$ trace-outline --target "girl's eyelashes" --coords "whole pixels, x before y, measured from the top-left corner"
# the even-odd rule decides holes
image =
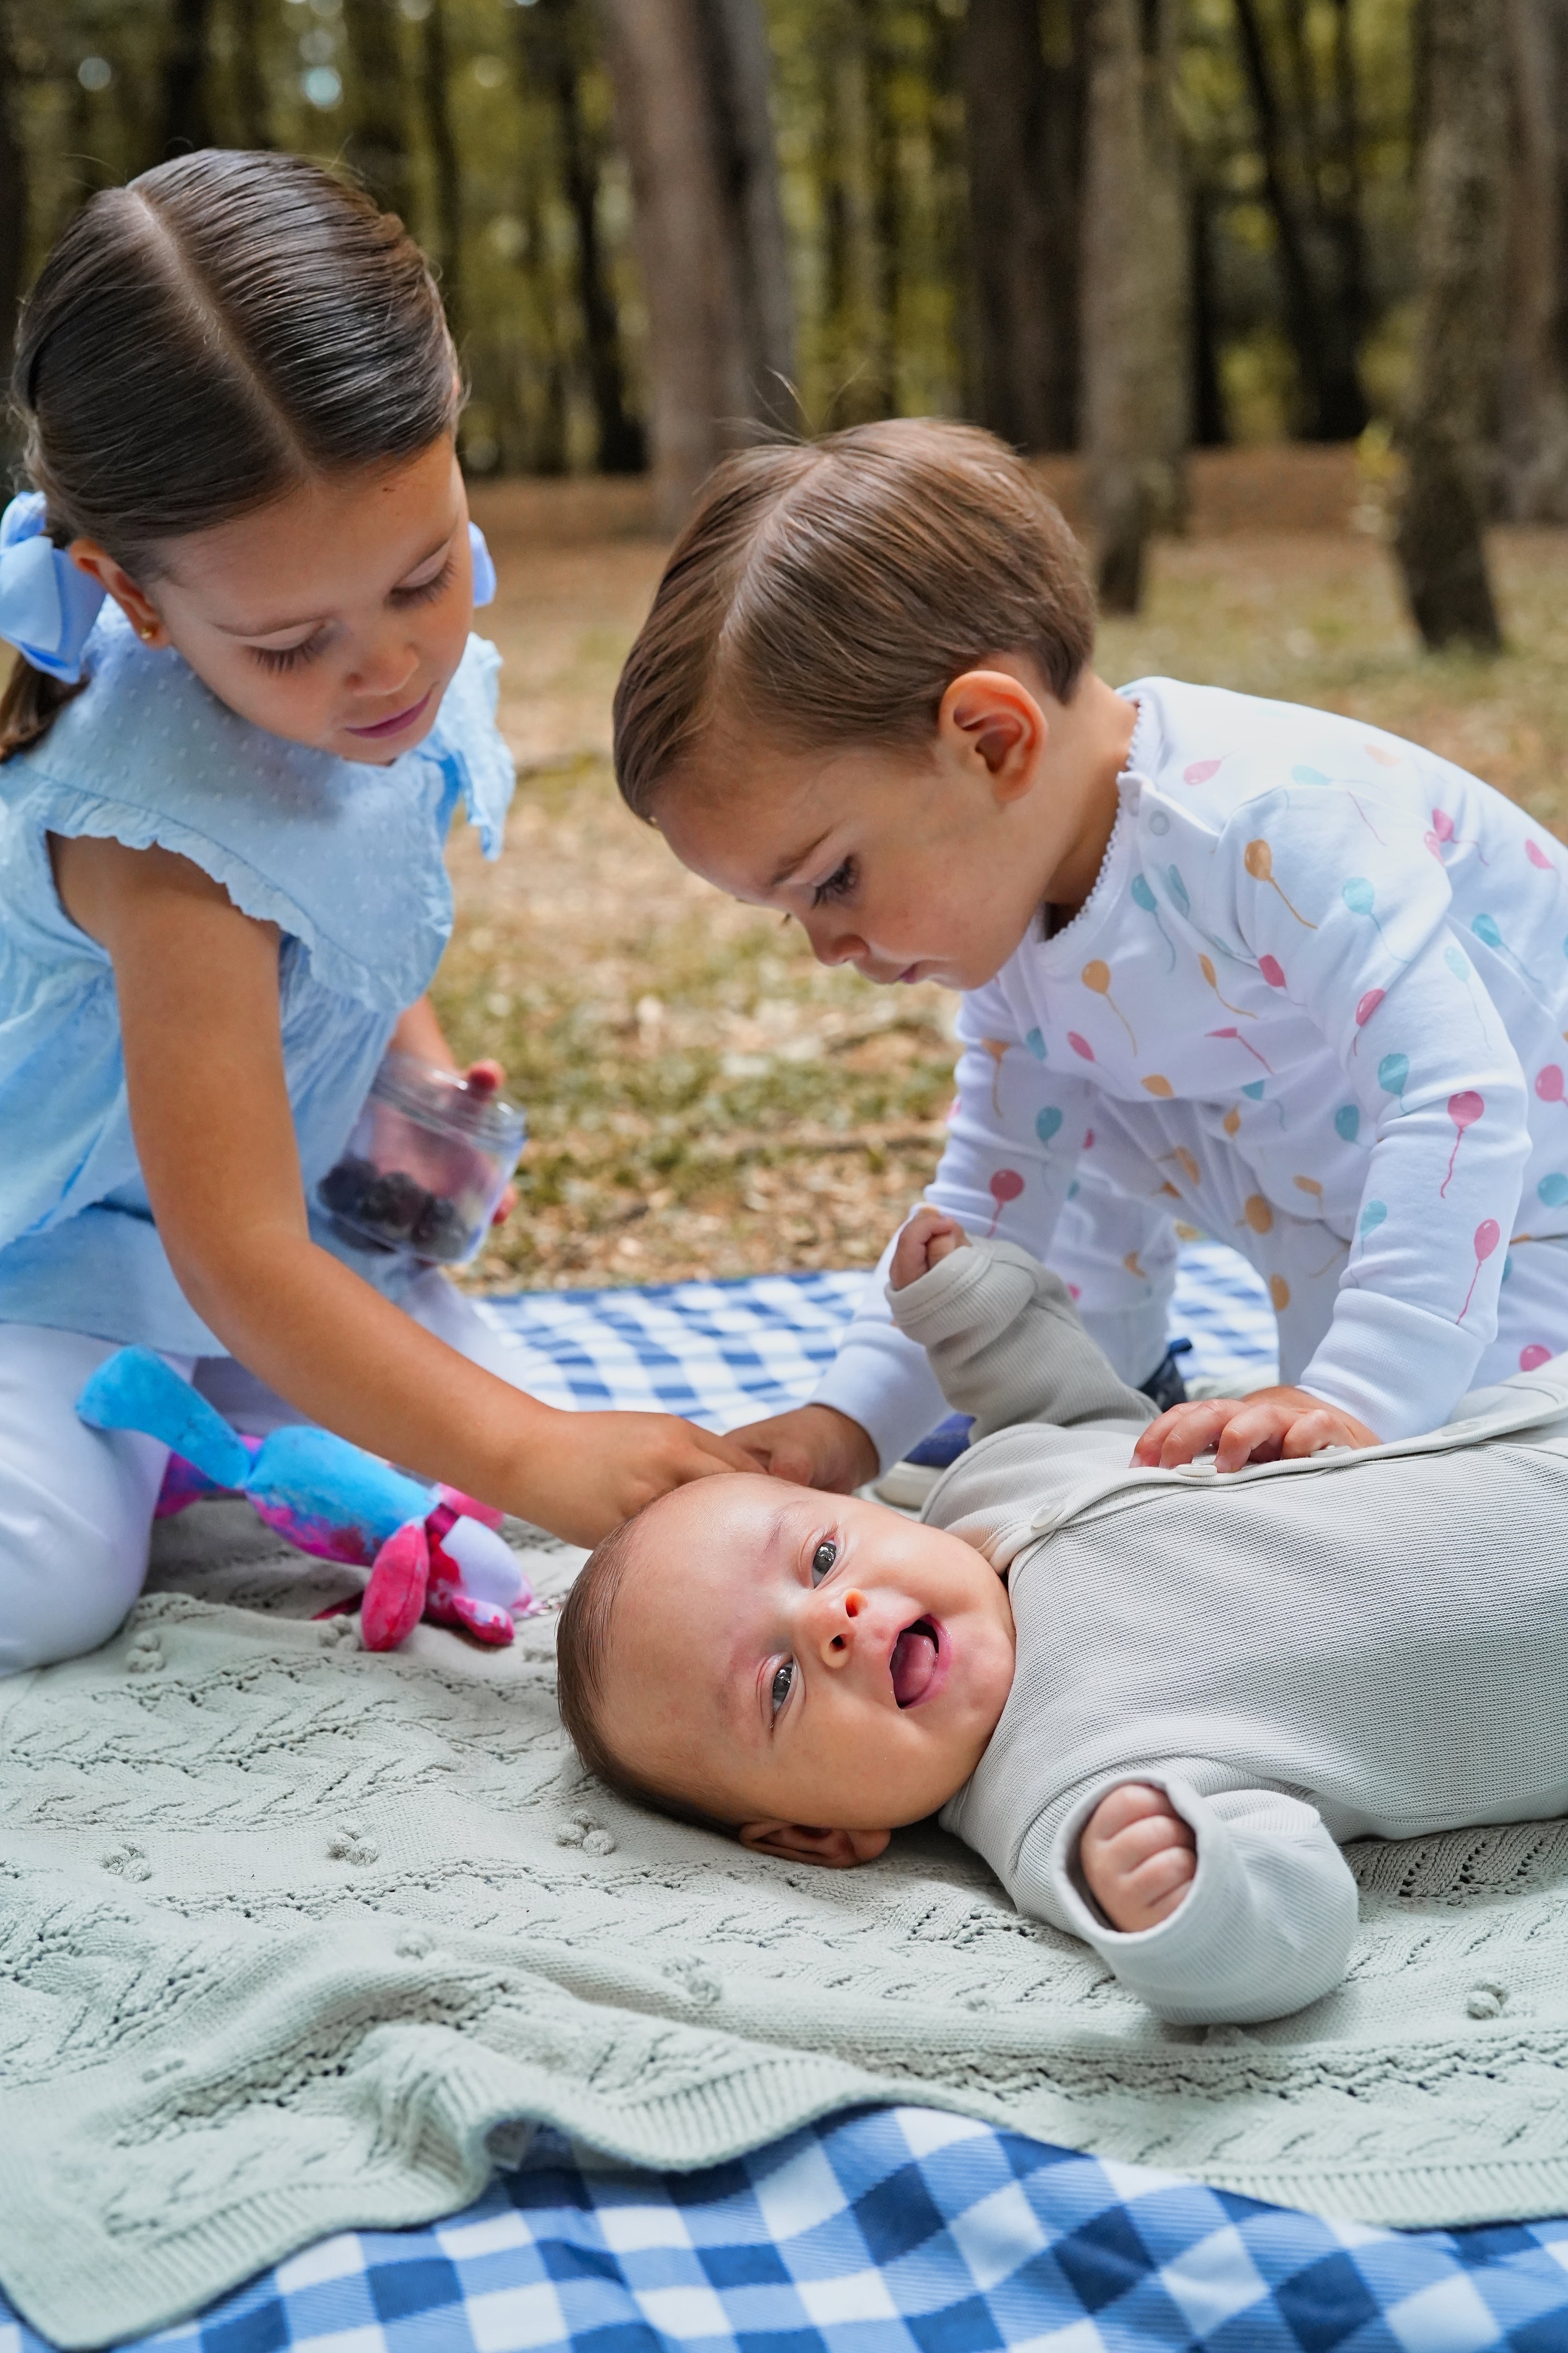
[[[771,1687],[772,1712],[775,1720],[787,1700],[793,1688],[795,1673],[795,1662],[788,1658],[781,1663],[773,1676]]]
[[[838,1546],[833,1540],[824,1540],[817,1545],[813,1554],[811,1565],[811,1580],[814,1587],[819,1585],[831,1572],[837,1559]]]
[[[813,889],[813,906],[819,906],[827,902],[844,899],[850,894],[858,878],[857,861],[851,857],[847,857],[828,878]]]
[[[319,630],[295,647],[280,649],[254,647],[250,649],[258,662],[271,674],[281,674],[300,666],[313,659],[325,643],[326,631]]]
[[[393,602],[400,606],[405,606],[433,601],[441,596],[451,584],[454,569],[453,557],[448,554],[440,569],[428,580],[418,585],[398,588],[393,592]]]

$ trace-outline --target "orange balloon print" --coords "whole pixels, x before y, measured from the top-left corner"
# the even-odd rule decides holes
[[[1222,1124],[1226,1134],[1233,1138],[1238,1134],[1241,1122],[1241,1114],[1237,1107],[1233,1106],[1224,1113]]]
[[[1152,1095],[1161,1099],[1173,1099],[1173,1090],[1169,1080],[1158,1073],[1145,1076],[1141,1082],[1142,1086]]]
[[[1215,965],[1206,954],[1200,953],[1198,959],[1200,969],[1205,980],[1225,1008],[1241,1018],[1256,1018],[1257,1015],[1247,1008],[1237,1007],[1225,997],[1219,988]]]
[[[1283,1276],[1276,1274],[1269,1278],[1268,1290],[1271,1303],[1277,1313],[1282,1313],[1289,1307],[1291,1296],[1289,1285]]]
[[[1245,870],[1252,878],[1267,883],[1275,890],[1294,918],[1306,928],[1314,929],[1318,928],[1296,909],[1273,873],[1270,847],[1266,839],[1258,838],[1247,844],[1244,854]]]
[[[1274,1216],[1271,1205],[1265,1197],[1254,1193],[1245,1201],[1241,1221],[1255,1233],[1262,1235],[1271,1230]]]
[[[1148,1278],[1139,1261],[1138,1251],[1134,1250],[1125,1254],[1122,1262],[1125,1270],[1140,1281],[1147,1282]]]
[[[1318,1180],[1298,1174],[1293,1179],[1295,1186],[1303,1192],[1316,1198],[1321,1209],[1322,1204],[1322,1188]]]
[[[1136,1038],[1130,1023],[1116,1004],[1110,993],[1110,973],[1108,965],[1102,960],[1093,959],[1083,967],[1080,976],[1084,986],[1092,992],[1104,997],[1109,1006],[1127,1032],[1134,1054],[1138,1051]]]
[[[994,1066],[991,1091],[993,1113],[1000,1119],[999,1086],[1003,1062],[1007,1051],[1007,1041],[992,1039],[985,1039],[981,1041],[983,1050],[993,1060]]]

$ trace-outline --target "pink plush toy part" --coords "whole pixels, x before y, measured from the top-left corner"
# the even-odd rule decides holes
[[[396,1648],[421,1620],[462,1630],[489,1646],[511,1642],[514,1617],[532,1607],[531,1587],[499,1532],[504,1514],[453,1488],[420,1482],[330,1432],[308,1426],[287,1426],[260,1440],[240,1436],[159,1355],[132,1346],[115,1353],[91,1376],[78,1399],[78,1415],[92,1428],[133,1430],[164,1441],[172,1450],[156,1514],[167,1517],[203,1495],[229,1492],[246,1495],[264,1523],[313,1556],[364,1567],[371,1572],[360,1600],[362,1639],[371,1651]]]

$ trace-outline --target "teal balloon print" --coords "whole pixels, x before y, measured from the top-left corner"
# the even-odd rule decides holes
[[[1338,1108],[1333,1118],[1336,1131],[1342,1141],[1352,1145],[1357,1141],[1361,1117],[1359,1109],[1354,1103],[1347,1103]]]
[[[1568,1202],[1568,1176],[1559,1172],[1551,1172],[1540,1181],[1537,1187],[1538,1195],[1542,1203],[1551,1208],[1558,1208]]]
[[[1293,767],[1291,774],[1293,782],[1306,786],[1327,786],[1330,780],[1323,773],[1310,765],[1301,765]]]
[[[1037,1060],[1044,1062],[1047,1059],[1047,1046],[1042,1031],[1037,1027],[1029,1029],[1026,1034],[1024,1041],[1026,1050]]]
[[[1385,1092],[1401,1098],[1409,1075],[1410,1065],[1407,1056],[1401,1052],[1394,1052],[1384,1056],[1380,1061],[1377,1072],[1378,1083]]]
[[[1041,1145],[1048,1147],[1062,1127],[1064,1115],[1061,1110],[1054,1105],[1046,1105],[1037,1115],[1035,1124],[1037,1134]]]
[[[1468,983],[1469,976],[1469,965],[1461,952],[1451,944],[1444,951],[1445,963],[1453,976],[1461,982]],[[1565,951],[1568,951],[1568,943],[1565,943]]]
[[[1173,943],[1164,932],[1154,893],[1145,875],[1140,871],[1131,879],[1130,889],[1133,902],[1141,910],[1152,917],[1167,949],[1169,959],[1168,970],[1174,972],[1176,963],[1176,954]]]
[[[1388,1213],[1386,1204],[1380,1200],[1374,1199],[1364,1204],[1360,1219],[1360,1235],[1363,1243],[1376,1231],[1386,1219]]]
[[[1266,1081],[1245,1082],[1239,1091],[1254,1102],[1261,1102],[1265,1094]]]
[[[1172,895],[1184,916],[1189,916],[1191,912],[1190,898],[1178,870],[1173,865],[1167,869],[1167,879]]]

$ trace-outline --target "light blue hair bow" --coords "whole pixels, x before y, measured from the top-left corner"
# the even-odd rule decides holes
[[[476,607],[487,606],[494,599],[497,590],[497,575],[495,566],[483,534],[477,524],[469,521],[468,531],[472,558],[473,600]]]
[[[32,666],[61,682],[73,683],[80,679],[82,652],[104,601],[105,591],[47,537],[45,497],[37,491],[15,496],[0,516],[0,639],[16,647]],[[498,582],[495,568],[481,531],[469,522],[474,602],[479,607],[493,601]]]
[[[26,492],[14,498],[0,516],[0,638],[16,647],[34,668],[62,682],[74,683],[80,678],[82,651],[103,603],[105,591],[47,536],[45,497],[39,492]]]

